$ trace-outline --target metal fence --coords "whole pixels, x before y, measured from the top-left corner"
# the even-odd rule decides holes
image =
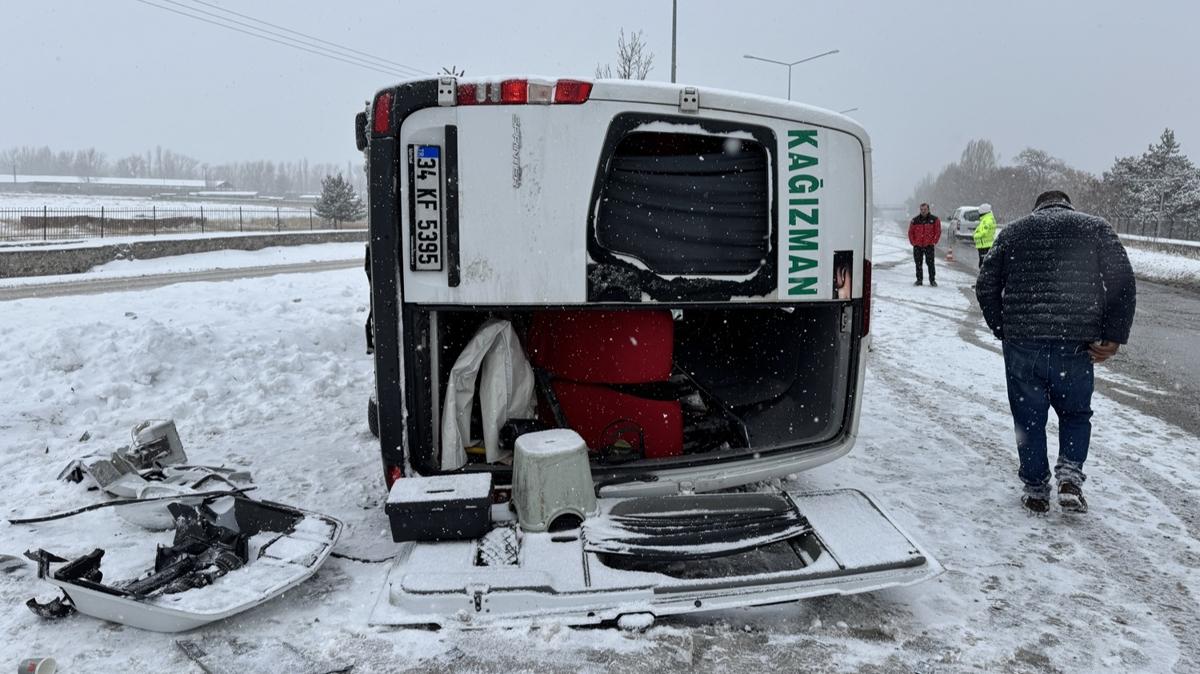
[[[0,241],[45,240],[69,238],[216,232],[296,231],[323,228],[361,228],[365,222],[329,222],[316,215],[312,208],[280,207],[227,207],[186,209],[152,206],[148,208],[125,208],[67,209],[44,206],[40,208],[0,208]]]
[[[1180,220],[1137,219],[1121,217],[1106,218],[1118,233],[1166,239],[1193,241],[1200,241],[1200,221]]]

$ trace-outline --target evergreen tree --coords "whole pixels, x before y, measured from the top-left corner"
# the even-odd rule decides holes
[[[1152,145],[1139,157],[1130,156],[1116,159],[1112,169],[1104,174],[1104,180],[1118,196],[1118,208],[1126,215],[1138,219],[1192,220],[1200,216],[1200,171],[1182,151],[1173,131],[1168,128],[1163,131],[1157,144]]]
[[[321,196],[314,209],[318,216],[326,220],[331,221],[336,225],[343,222],[360,220],[365,214],[366,210],[351,184],[343,178],[342,173],[334,175],[327,175],[322,181],[322,191]]]

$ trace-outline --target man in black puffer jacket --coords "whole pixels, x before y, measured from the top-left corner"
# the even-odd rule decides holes
[[[1065,192],[1051,191],[1038,196],[1033,213],[1006,226],[983,261],[975,291],[989,329],[1002,340],[1009,401],[1015,425],[1025,506],[1038,514],[1049,510],[1050,478],[1045,432],[1049,407],[1053,407],[1059,419],[1059,456],[1055,471],[1059,489],[1059,503],[1065,511],[1086,512],[1087,505],[1080,489],[1085,478],[1082,469],[1089,450],[1093,364],[1108,360],[1128,338],[1135,311],[1135,280],[1126,252],[1110,225],[1101,218],[1074,211]]]

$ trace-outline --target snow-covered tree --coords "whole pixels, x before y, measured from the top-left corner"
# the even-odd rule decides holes
[[[1116,205],[1126,215],[1133,218],[1167,220],[1193,220],[1200,216],[1200,171],[1182,151],[1173,131],[1168,128],[1163,131],[1158,143],[1149,146],[1143,155],[1118,158],[1111,169],[1104,174],[1104,182],[1117,194]]]
[[[342,174],[328,175],[322,180],[322,191],[321,196],[314,209],[318,216],[335,224],[360,220],[365,214],[366,210],[351,184],[343,178]]]

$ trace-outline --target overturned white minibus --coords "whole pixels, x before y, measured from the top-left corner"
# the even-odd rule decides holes
[[[500,624],[552,617],[570,623],[596,622],[638,612],[656,615],[861,591],[924,580],[941,569],[861,492],[711,494],[818,466],[848,453],[856,437],[870,328],[871,186],[869,139],[861,126],[839,114],[786,101],[674,84],[518,77],[477,79],[436,78],[405,82],[379,91],[356,125],[369,170],[369,249],[376,387],[373,401],[394,538],[404,545],[375,622]]]

